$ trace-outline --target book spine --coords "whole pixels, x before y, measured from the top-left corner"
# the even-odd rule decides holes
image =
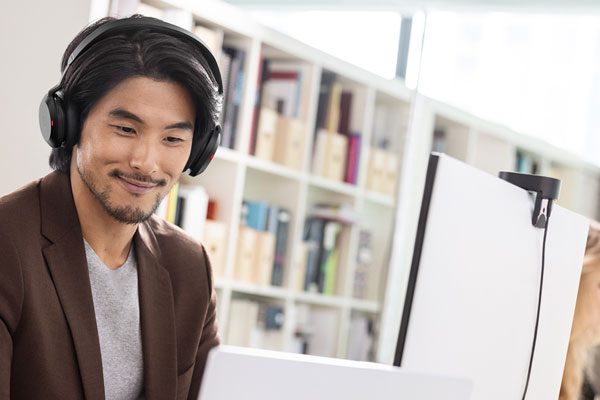
[[[277,215],[276,242],[275,247],[275,251],[271,284],[275,286],[282,286],[283,284],[284,273],[287,248],[287,243],[289,232],[289,226],[291,217],[289,211],[283,209],[279,209]]]
[[[348,134],[350,130],[350,114],[352,98],[352,92],[343,91],[341,95],[340,108],[340,112],[339,127],[338,132],[344,134]]]
[[[168,196],[167,211],[166,217],[166,221],[174,224],[176,219],[177,207],[177,201],[179,190],[179,182],[176,182],[171,189]]]
[[[324,221],[319,219],[309,219],[306,223],[306,234],[305,239],[307,243],[307,249],[306,271],[304,283],[304,291],[318,291],[317,281],[321,241]]]
[[[351,134],[347,137],[349,138],[348,151],[348,158],[345,177],[345,182],[353,184],[357,184],[357,176],[359,160],[361,140],[361,136],[357,134]]]
[[[238,49],[238,55],[239,61],[238,70],[236,76],[234,93],[233,100],[233,117],[231,121],[231,130],[229,140],[227,147],[234,149],[235,143],[237,132],[239,110],[241,106],[243,90],[245,78],[245,72],[244,68],[245,60],[245,52]]]
[[[337,256],[335,256],[335,252],[338,233],[340,229],[340,225],[336,222],[332,221],[327,221],[325,224],[321,246],[321,250],[319,265],[318,284],[319,292],[323,293],[327,293],[326,290],[327,282],[330,285],[331,293],[333,293],[333,288],[335,281],[335,264],[337,260]]]
[[[259,69],[257,77],[257,91],[255,97],[255,101],[253,114],[252,129],[250,137],[248,153],[250,154],[254,154],[255,148],[256,138],[260,114],[261,102],[262,97],[263,85],[266,79],[266,75],[265,71],[268,71],[268,61],[263,59],[263,53],[261,48],[259,64]]]

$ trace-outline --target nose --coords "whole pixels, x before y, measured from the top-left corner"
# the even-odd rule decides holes
[[[158,168],[157,157],[158,159],[158,150],[156,145],[150,140],[144,139],[146,140],[139,140],[134,144],[134,148],[132,150],[130,161],[130,167],[144,175],[150,175],[156,172]]]

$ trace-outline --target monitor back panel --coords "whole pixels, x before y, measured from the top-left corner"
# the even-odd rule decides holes
[[[417,370],[471,377],[473,381],[473,400],[494,400],[521,399],[526,380],[534,333],[542,259],[543,230],[532,226],[531,219],[534,199],[526,191],[444,155],[432,155],[420,219],[420,223],[408,288],[395,364]],[[558,397],[576,298],[589,221],[555,204],[549,221],[542,301],[538,336],[527,399],[554,399]]]

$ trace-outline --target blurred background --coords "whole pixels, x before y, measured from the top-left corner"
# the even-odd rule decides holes
[[[201,240],[210,252],[216,278],[221,335],[225,343],[328,356],[392,363],[412,252],[428,156],[431,151],[444,152],[490,174],[508,170],[553,176],[564,180],[559,204],[596,221],[599,217],[600,141],[600,7],[599,1],[499,0],[232,0],[228,2],[180,0],[31,0],[3,2],[0,20],[1,47],[0,134],[5,143],[0,148],[0,196],[50,172],[47,161],[50,152],[39,133],[37,110],[43,95],[60,80],[59,62],[68,43],[87,23],[107,15],[126,16],[136,12],[173,22],[195,33],[212,49],[220,65],[225,85],[222,144],[209,170],[197,178],[183,177],[157,212]]]

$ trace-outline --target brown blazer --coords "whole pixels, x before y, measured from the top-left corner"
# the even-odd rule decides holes
[[[102,364],[92,296],[82,235],[73,199],[68,175],[54,172],[0,199],[0,399],[80,399],[97,400],[104,399]],[[209,260],[203,248],[181,230],[153,216],[147,222],[140,224],[133,240],[138,267],[140,313],[143,353],[145,398],[149,400],[196,399],[208,351],[218,344],[215,303],[216,299]]]

